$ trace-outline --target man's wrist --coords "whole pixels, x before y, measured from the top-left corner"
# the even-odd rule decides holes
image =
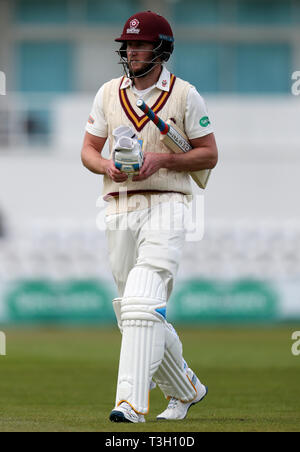
[[[172,165],[174,164],[174,154],[169,154],[163,153],[165,154],[161,154],[161,168],[170,169],[172,169]]]
[[[104,172],[104,174],[107,174],[107,171],[110,165],[110,160],[103,158],[102,159],[102,165]]]

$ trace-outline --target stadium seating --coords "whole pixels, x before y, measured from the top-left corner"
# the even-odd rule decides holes
[[[221,222],[212,222],[207,224],[204,239],[200,241],[187,241],[184,248],[183,255],[178,277],[184,279],[191,277],[215,278],[220,279],[233,279],[246,277],[271,279],[299,277],[300,269],[300,223],[247,223],[239,222],[232,224]],[[31,278],[78,279],[100,278],[111,279],[105,236],[103,231],[98,231],[93,221],[75,225],[70,222],[59,221],[54,224],[36,223],[23,230],[12,230],[10,235],[0,239],[0,280]]]

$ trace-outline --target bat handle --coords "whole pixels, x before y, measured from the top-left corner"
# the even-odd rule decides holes
[[[156,113],[142,100],[144,99],[138,99],[136,104],[154,123],[158,128],[162,134],[167,134],[169,130],[169,125],[156,115]]]
[[[141,110],[145,112],[146,103],[142,100],[144,99],[138,99],[136,103],[136,104]]]

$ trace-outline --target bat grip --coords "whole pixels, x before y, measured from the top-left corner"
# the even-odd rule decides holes
[[[154,123],[158,128],[162,134],[167,134],[169,130],[169,125],[165,123],[162,119],[158,117],[154,111],[141,99],[139,99],[136,104]]]

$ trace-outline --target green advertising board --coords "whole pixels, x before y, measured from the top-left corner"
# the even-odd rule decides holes
[[[72,281],[58,282],[39,280],[34,280],[30,281],[20,281],[11,285],[6,294],[6,310],[9,320],[14,323],[69,323],[107,323],[113,321],[114,315],[112,304],[113,295],[109,285],[94,280]]]
[[[1,287],[0,310],[0,323],[23,324],[29,323],[34,324],[81,324],[94,323],[102,325],[116,323],[112,304],[112,300],[116,295],[114,286],[111,282],[96,280],[56,281],[46,280],[13,281]],[[189,323],[199,324],[210,323],[274,322],[281,319],[285,302],[279,292],[278,287],[270,282],[254,280],[238,280],[228,281],[192,279],[178,282],[168,303],[167,310],[167,320],[176,324]]]
[[[195,323],[204,322],[213,322],[217,321],[226,322],[243,322],[272,321],[276,319],[278,315],[278,297],[276,292],[268,282],[257,281],[253,280],[223,281],[203,280],[196,279],[183,282],[178,285],[173,295],[168,304],[168,318],[170,321]]]

